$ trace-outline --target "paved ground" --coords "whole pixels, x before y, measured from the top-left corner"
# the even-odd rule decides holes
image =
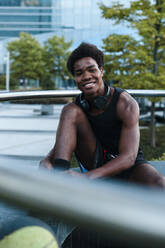
[[[11,104],[7,103],[0,103],[0,135],[1,139],[0,146],[0,161],[6,161],[6,157],[11,163],[11,159],[14,162],[21,160],[22,158],[26,158],[25,163],[28,163],[28,160],[32,163],[46,155],[53,145],[55,140],[56,131],[58,123],[60,113],[63,105],[53,105],[54,110],[52,115],[42,115],[41,110],[42,106],[40,105]]]

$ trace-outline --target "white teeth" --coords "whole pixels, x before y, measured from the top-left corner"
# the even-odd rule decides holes
[[[86,88],[89,88],[93,86],[95,84],[93,83],[89,83],[83,86]]]

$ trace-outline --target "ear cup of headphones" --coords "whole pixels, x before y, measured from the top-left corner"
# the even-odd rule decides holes
[[[82,99],[82,95],[80,95],[80,105],[84,111],[88,111],[90,107],[90,106],[87,100],[86,99]]]
[[[110,93],[110,87],[107,86],[109,85],[104,84],[105,86],[105,95],[103,96],[96,96],[93,101],[96,108],[100,110],[103,110],[105,108],[108,98],[108,97]]]

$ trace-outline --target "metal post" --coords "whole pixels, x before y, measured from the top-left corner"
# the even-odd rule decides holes
[[[8,50],[6,57],[6,90],[7,92],[10,91],[10,54]]]

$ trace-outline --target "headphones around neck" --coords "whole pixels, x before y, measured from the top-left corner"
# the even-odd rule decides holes
[[[108,98],[108,97],[110,93],[110,87],[108,85],[104,84],[105,86],[105,95],[103,96],[96,96],[93,101],[94,105],[97,109],[102,110],[105,108]],[[90,105],[89,103],[84,97],[83,93],[81,93],[76,100],[76,101],[78,104],[85,112],[89,110],[90,109]]]

